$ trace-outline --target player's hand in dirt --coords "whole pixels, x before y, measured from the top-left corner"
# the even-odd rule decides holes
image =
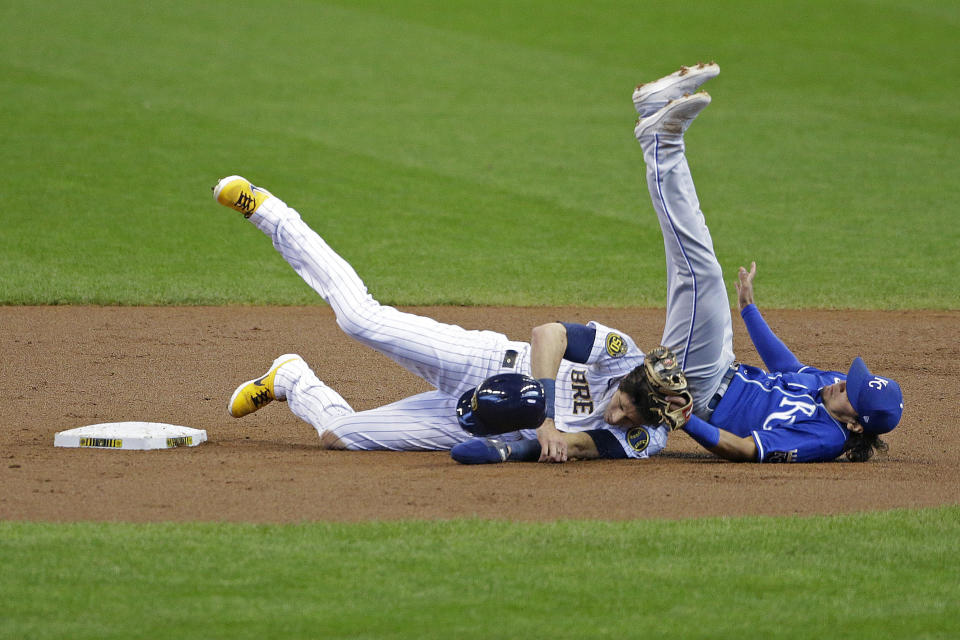
[[[557,430],[553,419],[547,418],[544,422],[537,430],[537,436],[541,446],[541,453],[538,462],[565,462],[567,459],[567,446],[562,433]]]
[[[735,284],[738,295],[738,304],[741,311],[747,306],[754,302],[753,289],[753,281],[756,274],[756,263],[751,261],[750,271],[748,272],[745,267],[741,266],[738,270],[738,280]]]

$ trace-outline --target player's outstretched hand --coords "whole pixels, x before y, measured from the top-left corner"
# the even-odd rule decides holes
[[[538,462],[565,462],[567,459],[567,444],[563,437],[563,434],[557,430],[553,420],[549,418],[537,429],[537,436],[541,446],[541,452]]]
[[[742,265],[738,270],[738,280],[735,284],[738,295],[738,304],[741,311],[747,306],[754,302],[753,289],[753,283],[756,273],[756,262],[751,262],[749,273]]]

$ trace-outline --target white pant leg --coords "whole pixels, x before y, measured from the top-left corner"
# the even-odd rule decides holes
[[[455,445],[473,437],[460,428],[455,413],[457,398],[439,391],[431,391],[406,398],[371,410],[341,415],[329,421],[321,439],[326,447],[359,450],[424,451],[450,449]]]
[[[718,387],[725,372],[734,359],[730,307],[720,265],[716,258],[710,233],[701,210],[686,157],[683,136],[675,134],[658,134],[641,140],[647,170],[647,183],[663,234],[667,271],[667,301],[666,318],[662,343],[677,350],[694,396],[694,409],[697,414],[705,412],[707,404]]]
[[[274,196],[264,202],[249,219],[272,239],[274,246],[301,277],[331,305],[343,332],[385,355],[447,394],[457,397],[499,371],[522,371],[529,366],[527,343],[509,341],[505,335],[496,332],[468,330],[382,305],[374,299],[352,267],[327,245],[323,239],[305,224],[298,213]],[[509,349],[517,351],[516,359],[504,368],[504,353]]]
[[[357,412],[333,389],[320,380],[304,361],[299,360],[280,366],[273,385],[278,399],[285,400],[293,413],[315,428],[325,447],[338,449],[412,451],[447,450],[472,436],[461,429],[456,418],[456,406],[458,398],[440,391],[422,393],[372,410]]]
[[[274,382],[275,395],[278,400],[286,401],[291,412],[314,427],[321,437],[328,426],[335,419],[355,413],[352,407],[333,389],[321,381],[303,360],[296,360],[281,366],[278,370]]]

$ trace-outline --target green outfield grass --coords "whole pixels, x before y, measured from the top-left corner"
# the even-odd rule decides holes
[[[952,508],[824,518],[741,518],[675,522],[568,522],[529,524],[480,521],[314,524],[284,526],[80,524],[60,525],[0,523],[0,598],[4,602],[0,634],[3,638],[513,638],[951,638],[959,628],[960,508]]]
[[[257,231],[212,201],[209,188],[222,175],[242,173],[288,201],[354,265],[379,300],[392,304],[661,306],[664,298],[663,244],[647,196],[630,95],[634,85],[701,59],[717,59],[724,72],[707,86],[715,101],[687,134],[688,154],[719,257],[729,276],[738,265],[758,260],[757,303],[766,308],[960,309],[957,185],[960,181],[960,58],[955,54],[960,8],[954,0],[818,0],[807,2],[422,1],[172,0],[157,3],[11,0],[0,4],[0,120],[4,206],[0,210],[0,304],[320,304]],[[261,526],[217,524],[39,524],[0,522],[0,638],[404,638],[853,637],[949,638],[957,635],[959,509],[952,508],[824,518],[746,518],[675,522],[521,524],[478,521]]]
[[[295,205],[357,268],[377,297],[388,303],[663,305],[664,273],[661,241],[646,193],[629,96],[634,85],[700,59],[717,59],[724,72],[707,86],[715,101],[687,134],[689,156],[720,259],[729,272],[754,258],[760,263],[759,302],[767,307],[958,308],[958,215],[960,58],[954,54],[960,7],[953,1],[686,2],[411,1],[395,2],[209,2],[178,0],[153,4],[78,0],[2,3],[0,15],[6,27],[0,46],[3,199],[0,257],[0,303],[194,304],[231,303],[301,304],[318,302],[262,237],[212,202],[208,188],[221,176],[239,171]]]

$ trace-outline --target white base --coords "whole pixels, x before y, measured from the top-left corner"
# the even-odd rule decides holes
[[[187,427],[155,422],[117,422],[91,425],[55,433],[54,446],[61,447],[141,450],[166,449],[185,446],[196,446],[207,440],[206,431]]]

